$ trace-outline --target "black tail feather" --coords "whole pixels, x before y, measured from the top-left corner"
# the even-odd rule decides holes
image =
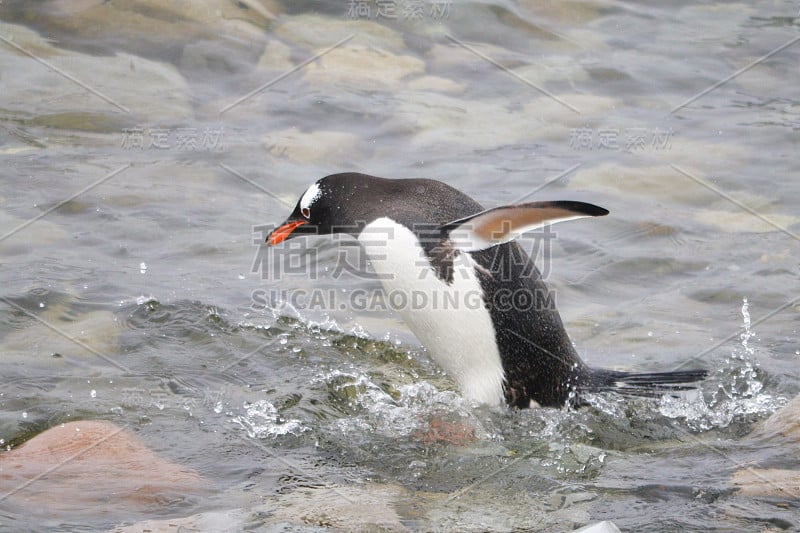
[[[696,383],[707,377],[708,371],[703,369],[665,372],[639,373],[593,369],[590,383],[586,390],[590,392],[598,392],[613,391],[625,396],[646,397],[658,397],[667,394],[696,389]]]

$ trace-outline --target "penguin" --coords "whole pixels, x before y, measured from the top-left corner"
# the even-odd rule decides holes
[[[486,209],[466,194],[442,182],[429,179],[388,179],[353,172],[329,175],[315,182],[302,194],[290,216],[267,236],[266,245],[275,246],[288,239],[306,235],[349,234],[359,241],[386,293],[423,294],[428,305],[403,305],[398,312],[432,358],[455,382],[463,398],[474,403],[518,407],[579,407],[586,404],[585,394],[612,390],[627,396],[655,397],[688,389],[707,375],[705,370],[635,373],[593,368],[583,362],[569,338],[550,292],[532,260],[514,240],[523,233],[553,223],[580,218],[608,215],[607,209],[588,203],[573,201],[531,202]]]

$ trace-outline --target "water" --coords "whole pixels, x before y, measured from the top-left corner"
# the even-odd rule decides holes
[[[129,428],[161,457],[196,470],[207,480],[209,491],[154,508],[77,505],[54,516],[9,497],[0,502],[2,529],[103,530],[145,519],[172,519],[202,512],[226,525],[358,529],[369,524],[423,530],[565,530],[608,518],[624,530],[799,528],[796,498],[737,494],[730,480],[745,467],[798,470],[796,456],[780,436],[750,437],[757,424],[799,392],[797,323],[798,181],[797,141],[800,107],[795,79],[800,43],[761,58],[798,37],[798,5],[788,2],[683,4],[484,2],[426,3],[421,16],[399,1],[393,16],[371,3],[369,17],[346,2],[232,2],[216,0],[164,6],[146,0],[86,5],[57,0],[35,4],[7,0],[0,5],[0,156],[4,162],[0,207],[2,387],[0,391],[0,439],[11,448],[50,427],[74,420],[106,420]],[[588,200],[611,210],[611,216],[557,226],[555,239],[524,239],[555,293],[568,330],[587,363],[608,368],[658,370],[701,365],[712,372],[698,395],[631,402],[605,395],[580,412],[491,409],[466,405],[388,305],[358,299],[379,289],[347,240],[319,239],[296,245],[291,256],[257,246],[265,227],[282,221],[306,186],[323,175],[348,169],[390,177],[434,177],[456,186],[489,207],[527,198]],[[733,79],[704,92],[755,61]],[[324,294],[319,302],[295,296]]]

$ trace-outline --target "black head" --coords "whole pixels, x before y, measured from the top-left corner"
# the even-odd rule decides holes
[[[288,219],[267,237],[267,244],[274,245],[297,235],[346,233],[357,237],[366,225],[382,217],[387,217],[410,228],[437,226],[484,210],[479,204],[463,193],[439,181],[427,179],[388,179],[357,173],[342,173],[326,176],[310,186],[302,196]]]
[[[299,235],[322,235],[338,233],[346,233],[356,236],[376,215],[370,216],[368,207],[372,202],[366,193],[371,188],[377,188],[374,180],[391,181],[356,173],[344,173],[326,176],[313,184],[303,193],[289,217],[269,235],[266,242],[270,245],[276,245],[289,238]]]

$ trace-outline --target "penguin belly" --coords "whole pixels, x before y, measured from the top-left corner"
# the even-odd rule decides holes
[[[437,364],[456,382],[464,398],[470,401],[494,405],[504,405],[504,373],[493,321],[483,299],[483,290],[476,275],[474,262],[469,253],[460,253],[454,258],[452,280],[450,284],[439,278],[415,234],[405,226],[387,217],[382,217],[365,226],[358,238],[375,272],[380,278],[388,299]]]

